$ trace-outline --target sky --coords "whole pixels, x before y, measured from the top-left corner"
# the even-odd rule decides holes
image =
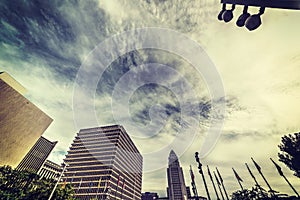
[[[217,16],[222,7],[218,1],[198,0],[141,0],[57,1],[28,1],[2,0],[0,4],[0,70],[8,72],[12,76],[28,90],[26,97],[55,120],[44,133],[45,138],[59,142],[48,159],[61,163],[77,132],[82,128],[114,124],[122,124],[144,157],[143,191],[157,192],[164,197],[167,185],[166,172],[168,154],[172,148],[178,155],[185,177],[186,184],[190,186],[189,165],[194,168],[198,193],[205,196],[205,192],[194,157],[196,151],[203,152],[203,146],[209,144],[201,158],[203,165],[209,165],[212,171],[217,166],[223,176],[225,186],[230,194],[240,188],[232,172],[233,166],[243,180],[244,187],[251,188],[254,184],[243,163],[248,163],[260,184],[266,187],[250,159],[252,157],[258,162],[274,190],[293,195],[293,192],[278,174],[274,166],[270,161],[270,157],[277,161],[278,146],[283,135],[298,132],[300,125],[300,110],[298,106],[300,98],[300,29],[299,25],[300,12],[292,10],[267,9],[262,17],[262,26],[250,33],[245,27],[240,28],[235,25],[235,21],[242,11],[242,7],[237,6],[233,20],[228,23],[218,21]],[[283,171],[295,188],[300,188],[300,182],[284,164],[280,163]],[[150,39],[147,44],[160,48],[136,48],[146,46],[144,38]],[[259,8],[249,8],[250,13],[257,13]],[[209,189],[212,193],[212,184],[208,182]],[[221,113],[224,105],[225,112]]]

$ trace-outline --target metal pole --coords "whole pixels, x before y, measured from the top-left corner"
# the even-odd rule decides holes
[[[240,186],[242,191],[244,190],[242,185],[239,179],[238,182]]]
[[[255,186],[257,186],[260,190],[262,195],[263,193],[263,191],[261,187],[258,183],[255,177],[249,167],[247,163],[245,163],[246,166],[251,176],[254,180],[256,184]]]
[[[222,190],[220,186],[221,184],[218,179],[217,176],[214,171],[213,171],[215,178],[217,182],[218,187],[222,198],[222,200],[225,200],[223,195]]]
[[[249,167],[247,163],[245,163],[246,166],[251,176],[254,180],[256,184],[256,186],[260,186],[259,185],[255,177]]]
[[[233,167],[232,169],[237,180],[239,185],[240,185],[242,192],[244,190],[242,184],[241,183],[241,179],[237,173],[234,169]]]
[[[253,158],[251,158],[259,173],[267,185],[272,196],[276,198],[277,200],[277,197],[274,191],[271,187],[270,185],[264,176],[261,170],[261,167],[255,162]]]
[[[210,172],[208,164],[207,166],[208,174],[210,178],[215,192],[217,199],[218,200],[220,200],[218,193],[216,189],[215,184],[213,180],[213,178]]]
[[[64,166],[62,172],[61,172],[59,177],[50,195],[48,199],[48,200],[52,200],[51,199],[53,195],[60,180],[67,166],[67,164],[65,163],[61,164]]]
[[[192,170],[192,166],[190,164],[190,174],[192,182],[191,181],[192,189],[192,190],[194,194],[195,200],[199,200],[198,194],[196,186],[194,179],[194,174]]]
[[[195,154],[196,161],[198,164],[199,173],[203,176],[202,177],[206,191],[208,199],[209,200],[211,200],[207,186],[205,179],[205,177],[202,170],[202,164],[200,162],[199,155],[198,157],[199,153],[197,151]]]
[[[216,170],[220,179],[221,184],[222,186],[227,200],[229,200],[229,198],[227,192],[223,183],[223,180],[220,173],[217,168],[216,166]]]
[[[278,172],[280,176],[282,176],[291,188],[295,193],[297,196],[298,197],[300,197],[298,193],[292,185],[288,180],[282,171],[281,167],[271,158],[270,159],[273,163],[277,169]]]
[[[285,176],[284,174],[283,177],[292,189],[295,193],[297,196],[298,197],[300,197],[297,191],[296,190],[288,180]]]

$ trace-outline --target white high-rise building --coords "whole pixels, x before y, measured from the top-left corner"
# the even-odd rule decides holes
[[[186,200],[188,199],[187,192],[182,169],[180,166],[177,155],[175,153],[173,150],[171,150],[168,160],[167,176],[168,180],[168,189],[167,187],[168,196],[169,200]]]

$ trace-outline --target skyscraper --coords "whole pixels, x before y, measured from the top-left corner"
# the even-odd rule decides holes
[[[0,138],[1,136],[0,145],[0,165],[10,165],[13,167],[17,166],[20,161],[35,143],[51,123],[53,120],[23,96],[27,90],[8,74],[5,72],[0,72]]]
[[[142,173],[142,165],[143,159],[139,151],[122,126],[117,125],[110,126],[82,129],[78,132],[64,161],[67,165],[67,170],[65,173],[65,181],[72,184],[76,194],[76,198],[81,199],[99,198],[100,199],[125,199],[123,200],[141,199]]]
[[[172,149],[171,151],[168,159],[168,166],[167,170],[168,186],[167,191],[169,200],[184,200],[188,199],[184,177],[182,169],[180,166],[177,155],[175,153]]]
[[[41,168],[45,162],[51,152],[57,143],[57,141],[53,142],[52,142],[41,136],[38,140],[30,150],[25,156],[19,164],[16,169],[19,170],[29,170],[33,172],[38,173]]]

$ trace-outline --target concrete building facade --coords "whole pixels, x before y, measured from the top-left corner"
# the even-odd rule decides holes
[[[37,107],[26,98],[23,96],[27,90],[6,72],[0,72],[0,102],[1,100],[0,109],[0,138],[1,136],[0,145],[0,165],[9,165],[13,167],[17,166],[25,155],[35,143],[51,123],[53,120],[46,114]]]

